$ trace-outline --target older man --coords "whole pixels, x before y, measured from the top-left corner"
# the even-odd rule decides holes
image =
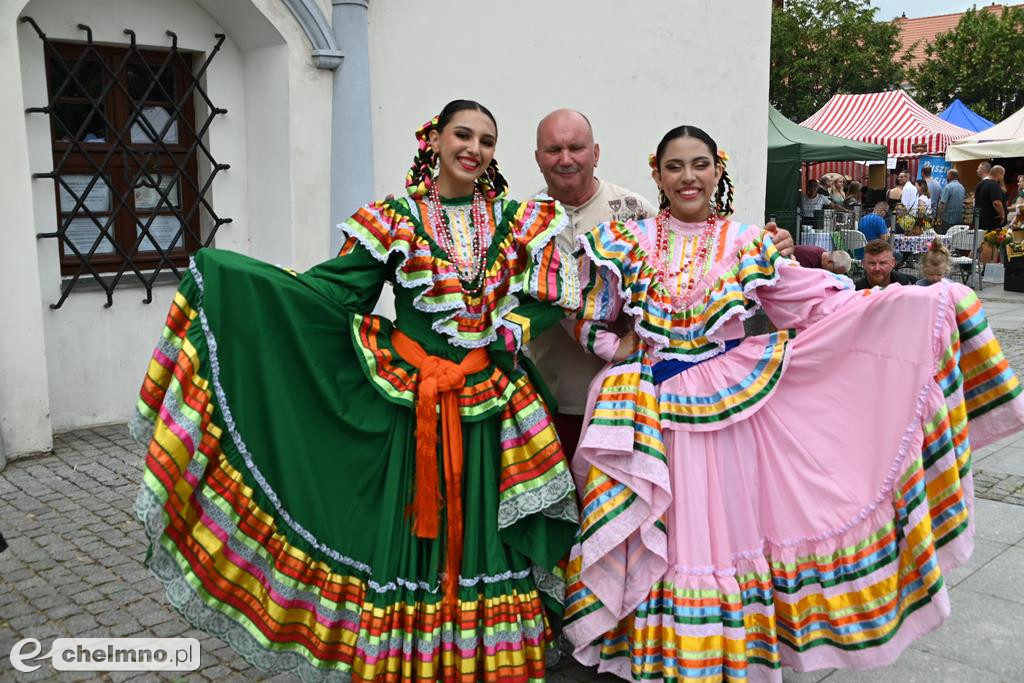
[[[943,225],[947,227],[960,224],[963,220],[964,202],[966,191],[964,187],[959,181],[959,172],[955,169],[950,169],[947,173],[947,182],[941,192],[937,215]]]
[[[875,239],[865,245],[864,252],[863,267],[865,271],[865,277],[855,281],[855,289],[860,290],[875,287],[886,287],[891,284],[912,285],[916,283],[916,278],[894,270],[896,263],[890,243],[883,239]]]
[[[575,237],[601,222],[639,220],[656,215],[658,209],[640,194],[595,177],[600,155],[600,147],[594,140],[591,124],[583,114],[572,110],[561,109],[550,113],[538,123],[535,159],[545,180],[547,193],[564,205],[569,213],[572,229],[562,233],[564,247],[571,252],[576,250]]]
[[[793,257],[802,267],[819,268],[837,274],[847,274],[852,261],[850,255],[844,251],[839,250],[833,251],[827,251],[821,247],[813,245],[797,245],[794,250]]]
[[[640,194],[595,177],[595,170],[599,162],[600,148],[594,139],[590,122],[581,112],[560,108],[545,116],[538,125],[535,159],[546,183],[545,192],[563,204],[569,214],[570,226],[558,236],[559,245],[568,253],[576,252],[576,238],[601,222],[639,220],[657,215],[658,209]],[[568,454],[572,454],[579,439],[589,383],[605,363],[598,357],[587,353],[563,330],[557,327],[549,330],[530,343],[529,350],[549,388],[556,398],[558,409],[554,416],[557,430]]]
[[[576,238],[601,222],[635,220],[656,216],[658,209],[638,193],[595,177],[601,149],[595,141],[591,124],[581,112],[561,108],[545,116],[538,125],[535,158],[546,183],[546,193],[564,205],[570,217],[570,227],[558,237],[560,247],[569,252],[576,252]],[[586,353],[565,331],[556,327],[547,331],[529,344],[529,351],[558,404],[554,419],[559,436],[569,454],[573,454],[581,432],[589,384],[605,363],[600,358]],[[770,225],[765,228],[774,233],[774,241],[784,255],[792,254],[793,242],[789,233]]]

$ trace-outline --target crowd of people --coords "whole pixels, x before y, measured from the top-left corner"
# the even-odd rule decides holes
[[[852,213],[859,216],[858,229],[866,233],[863,217],[876,213],[886,219],[908,216],[927,217],[931,225],[940,235],[953,226],[971,222],[971,209],[977,207],[981,220],[980,227],[987,230],[1001,227],[1007,223],[1013,212],[1024,206],[1024,174],[1016,177],[1016,197],[1009,197],[1005,167],[984,161],[977,166],[978,183],[970,194],[960,181],[958,169],[947,170],[945,184],[940,184],[933,176],[931,166],[922,166],[919,180],[912,181],[907,171],[898,172],[884,200],[871,202],[870,198],[875,191],[869,188],[867,176],[860,183],[836,173],[808,179],[800,198],[801,225],[810,228],[816,227],[817,211],[824,209]],[[885,211],[878,211],[883,204]],[[864,209],[870,205],[871,211]]]
[[[865,236],[866,247],[853,254],[864,270],[864,276],[856,282],[858,288],[883,287],[894,282],[902,284],[930,284],[929,273],[934,274],[943,257],[947,266],[942,277],[949,273],[949,249],[937,242],[929,246],[926,258],[893,250],[889,243],[892,235],[944,234],[954,226],[970,224],[976,206],[979,228],[986,232],[1024,223],[1024,174],[1016,178],[1016,196],[1010,200],[1005,179],[1005,167],[982,161],[977,168],[978,182],[972,193],[967,192],[956,169],[948,169],[944,185],[933,178],[931,166],[921,167],[921,178],[912,183],[906,170],[898,172],[885,200],[875,202],[868,211],[864,204],[852,200],[852,193],[843,197],[844,178],[835,174],[809,180],[801,197],[801,229],[819,228],[819,209],[850,212],[857,216],[856,229]],[[828,251],[811,245],[801,245],[796,248],[796,257],[801,263],[843,274],[849,271],[848,261],[841,256],[842,250]],[[918,278],[896,270],[909,265],[921,270],[922,277]],[[860,199],[865,200],[870,194],[855,182],[850,185],[860,191]],[[983,264],[997,257],[982,250],[980,258]],[[987,248],[983,243],[978,250]]]
[[[341,225],[347,239],[338,256],[302,273],[216,249],[199,250],[177,291],[141,390],[132,431],[147,448],[144,480],[136,506],[150,542],[150,565],[184,619],[224,639],[255,666],[312,680],[518,682],[543,680],[561,629],[576,659],[627,680],[781,680],[781,670],[883,667],[950,615],[945,574],[969,558],[972,548],[970,451],[1024,427],[1024,398],[972,291],[955,283],[854,291],[846,253],[795,251],[789,233],[736,221],[729,157],[708,132],[689,124],[670,129],[649,158],[659,204],[594,175],[601,149],[582,113],[557,109],[538,123],[535,157],[547,187],[531,200],[513,201],[495,159],[499,125],[484,105],[456,99],[420,128],[405,195],[367,204]],[[761,308],[779,331],[747,337],[742,321]],[[386,282],[394,284],[396,320],[371,313]],[[835,184],[825,201],[840,206],[859,188]],[[887,242],[874,239],[864,257],[884,260]]]

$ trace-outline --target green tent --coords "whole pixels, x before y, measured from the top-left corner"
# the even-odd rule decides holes
[[[778,223],[791,231],[795,229],[795,211],[798,206],[801,164],[826,161],[853,161],[886,160],[887,148],[882,145],[864,143],[819,132],[796,124],[769,104],[768,143],[767,147],[766,216],[775,215]]]

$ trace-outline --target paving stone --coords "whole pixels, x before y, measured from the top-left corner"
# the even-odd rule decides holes
[[[1015,506],[988,500],[981,499],[975,501],[975,522],[977,537],[1006,544],[1012,545],[1024,539],[1024,507]]]
[[[1024,670],[1024,650],[1021,646],[1021,635],[1024,631],[1024,610],[1010,606],[1019,604],[971,591],[959,586],[951,592],[952,614],[945,624],[914,644],[914,649],[954,661],[984,673],[958,678],[962,681],[1020,680],[1020,672]]]
[[[895,663],[886,668],[856,672],[838,670],[824,679],[826,683],[877,683],[883,681],[899,681],[903,683],[962,683],[968,681],[979,681],[992,680],[992,673],[942,656],[938,654],[911,649],[903,653]]]
[[[1009,474],[1017,475],[1018,479],[1012,480],[1015,483],[1021,482],[1020,477],[1024,477],[1024,448],[1009,446],[997,451],[984,460],[984,469]]]
[[[202,674],[211,680],[218,681],[226,678],[232,675],[234,673],[227,667],[222,664],[207,668],[204,665],[201,669]]]
[[[966,590],[991,596],[1000,599],[1010,600],[1024,605],[1024,593],[1021,588],[1024,583],[1024,548],[1016,547],[1010,547],[995,557],[978,570],[965,579],[961,585]]]
[[[137,618],[140,624],[145,627],[152,627],[157,625],[178,618],[175,614],[169,612],[161,609],[154,609],[145,611],[140,613]]]
[[[48,609],[44,608],[45,613],[48,618],[52,620],[59,620],[76,614],[81,613],[81,609],[78,605],[71,603],[61,595],[61,602],[56,606]]]
[[[95,618],[91,615],[87,613],[81,613],[64,620],[64,624],[69,633],[73,637],[93,637],[88,634],[95,632],[98,624]]]

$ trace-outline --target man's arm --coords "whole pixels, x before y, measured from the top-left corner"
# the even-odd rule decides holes
[[[944,215],[945,208],[951,196],[952,191],[950,185],[947,184],[941,191],[939,201],[936,212],[936,218],[941,220]]]

